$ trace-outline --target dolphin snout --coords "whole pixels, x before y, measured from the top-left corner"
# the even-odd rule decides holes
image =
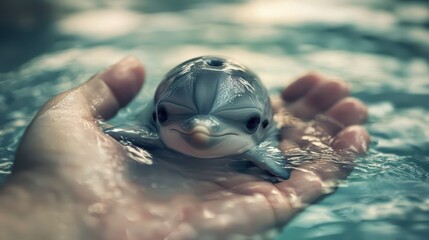
[[[205,126],[201,125],[197,125],[191,130],[190,135],[191,133],[190,137],[193,143],[199,145],[203,145],[207,144],[210,140],[211,131]]]
[[[207,134],[213,134],[219,130],[219,122],[214,117],[210,116],[207,116],[202,115],[198,116],[195,116],[190,118],[183,122],[182,126],[184,130],[190,133],[191,132],[195,129],[199,129],[196,127],[204,127],[210,132]]]

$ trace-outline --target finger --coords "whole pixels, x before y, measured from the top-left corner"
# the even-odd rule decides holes
[[[282,93],[282,97],[284,101],[291,102],[295,101],[298,99],[302,97],[306,94],[313,88],[321,82],[323,81],[322,77],[320,75],[313,73],[309,73],[299,78],[294,82],[287,87],[286,87]]]
[[[312,88],[309,92],[300,98],[293,102],[287,107],[290,112],[297,117],[304,119],[310,119],[314,117],[314,116],[323,112],[330,108],[337,102],[349,94],[349,89],[346,84],[342,81],[334,80],[324,80],[319,83]]]
[[[331,145],[334,150],[344,152],[351,152],[355,153],[359,155],[363,154],[367,152],[370,140],[370,136],[366,130],[363,126],[354,125],[348,127],[344,129],[335,136],[333,140]]]
[[[312,163],[301,165],[297,169],[292,171],[290,179],[276,185],[279,190],[288,196],[294,209],[299,210],[324,195],[332,192],[337,185],[339,180],[343,179],[349,174],[351,161],[356,157],[356,154],[362,154],[367,151],[367,147],[370,141],[370,137],[364,127],[355,125],[348,127],[340,132],[333,140],[332,146],[339,155],[332,155],[332,159],[326,159],[316,160]]]
[[[331,118],[340,123],[344,126],[357,125],[364,123],[368,116],[368,111],[366,105],[361,101],[355,98],[347,97],[338,102],[324,114]]]
[[[346,127],[353,125],[359,125],[365,122],[368,116],[368,111],[366,105],[358,99],[349,97],[343,99],[338,102],[325,113],[316,117],[315,122],[316,125],[322,127],[329,135],[334,136],[340,131]]]
[[[73,116],[75,118],[81,116],[93,118],[100,118],[107,119],[115,115],[118,110],[132,100],[142,86],[144,78],[144,69],[140,62],[134,57],[130,57],[125,58],[116,64],[111,66],[106,70],[100,73],[81,85],[71,90],[65,92],[50,100],[42,109],[38,116],[42,115],[47,112],[51,114],[57,112],[63,116],[64,114]]]

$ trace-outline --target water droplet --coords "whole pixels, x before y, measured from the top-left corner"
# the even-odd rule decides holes
[[[124,145],[124,147],[127,151],[128,152],[128,156],[140,163],[147,165],[152,165],[153,163],[152,157],[150,153],[146,151],[145,150],[130,144],[126,144],[128,145]]]

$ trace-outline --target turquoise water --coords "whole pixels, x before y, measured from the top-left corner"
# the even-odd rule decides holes
[[[242,62],[257,72],[269,88],[285,86],[295,77],[312,70],[343,78],[353,87],[353,95],[359,97],[369,106],[370,118],[366,126],[374,139],[368,156],[359,160],[355,170],[334,194],[311,206],[285,226],[278,239],[416,239],[426,239],[429,231],[429,7],[425,1],[400,1],[386,0],[368,1],[339,0],[299,1],[287,0],[255,1],[182,1],[127,1],[121,3],[93,1],[77,1],[73,3],[64,0],[53,3],[46,1],[45,5],[53,5],[42,20],[35,19],[31,29],[18,24],[7,27],[0,25],[0,178],[5,179],[13,162],[13,155],[22,132],[42,104],[53,95],[77,85],[98,71],[128,54],[135,54],[145,63],[148,74],[148,80],[144,90],[131,105],[122,111],[114,121],[118,123],[140,109],[164,73],[176,64],[195,56],[213,54],[229,56]]]

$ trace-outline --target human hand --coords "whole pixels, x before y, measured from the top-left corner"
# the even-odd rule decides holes
[[[332,159],[322,157],[300,165],[293,171],[289,180],[277,183],[268,182],[254,176],[237,173],[211,176],[204,173],[182,174],[178,171],[142,165],[137,175],[131,166],[130,154],[117,142],[101,132],[97,119],[109,119],[135,96],[143,83],[144,67],[134,58],[126,58],[82,85],[59,95],[47,103],[37,115],[27,130],[18,149],[14,170],[10,180],[0,194],[7,197],[2,199],[0,211],[8,207],[7,215],[0,217],[0,235],[15,239],[71,239],[203,239],[210,236],[221,239],[234,233],[252,234],[286,223],[291,217],[307,205],[332,190],[338,180],[347,176],[350,167],[343,168],[344,161],[332,161],[344,156],[345,161],[351,161],[349,150],[359,154],[365,152],[369,137],[364,128],[359,126],[366,118],[366,107],[354,98],[346,98],[348,92],[343,82],[325,79],[317,75],[309,75],[302,77],[285,89],[282,95],[283,101],[274,103],[276,112],[289,111],[298,123],[295,131],[285,130],[281,147],[288,154],[313,152],[322,148],[332,155]],[[16,222],[2,219],[15,219],[20,216],[16,212],[25,213],[25,219]],[[337,123],[332,124],[324,118],[316,118],[321,112]],[[322,129],[313,134],[306,130],[313,128]],[[309,128],[304,122],[315,119]]]

